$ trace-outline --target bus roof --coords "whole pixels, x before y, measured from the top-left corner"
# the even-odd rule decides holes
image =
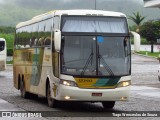
[[[5,39],[4,38],[0,38],[0,41],[5,41]]]
[[[56,11],[52,11],[39,15],[34,17],[30,20],[23,22],[22,22],[18,24],[17,24],[16,28],[22,27],[30,24],[44,20],[50,18],[54,16],[69,15],[81,15],[96,16],[109,16],[126,17],[125,14],[118,12],[107,11],[99,10],[54,10]]]

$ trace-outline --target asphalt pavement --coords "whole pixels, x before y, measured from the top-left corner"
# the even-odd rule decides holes
[[[22,99],[18,90],[16,90],[13,86],[13,77],[12,66],[8,65],[6,71],[1,71],[0,74],[0,90],[1,88],[0,95],[0,112],[5,111],[22,111],[26,112],[31,111],[48,111],[55,112],[63,117],[63,119],[68,120],[74,120],[72,119],[79,120],[84,119],[84,117],[77,117],[79,118],[71,117],[67,112],[71,112],[73,117],[77,112],[78,116],[90,115],[91,113],[91,116],[98,113],[101,117],[85,117],[85,119],[90,120],[97,120],[102,119],[106,120],[106,118],[101,116],[103,116],[104,113],[109,112],[113,112],[140,111],[150,111],[155,112],[160,111],[160,83],[157,78],[158,74],[158,72],[157,74],[159,64],[157,60],[154,58],[150,58],[132,54],[132,85],[131,89],[130,100],[127,102],[116,102],[115,108],[111,111],[105,110],[100,103],[80,103],[62,104],[62,106],[61,107],[57,109],[48,107],[46,101],[42,98],[36,99]],[[55,119],[57,120],[62,119],[62,117],[51,117],[35,118],[31,117],[29,118],[22,118],[25,120],[48,119],[50,120]],[[156,117],[143,118],[143,117],[138,118],[128,117],[130,118],[126,117],[122,119],[136,119],[134,120],[141,119],[146,119],[150,120],[151,119],[158,120],[158,118]],[[12,120],[23,119],[21,118],[14,118],[0,117],[0,120],[3,119],[1,120],[14,119]],[[117,119],[113,117],[112,120],[113,120]]]

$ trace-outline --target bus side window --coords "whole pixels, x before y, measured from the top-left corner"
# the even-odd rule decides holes
[[[57,16],[55,16],[54,19],[54,30],[59,29],[60,29],[60,18]]]
[[[44,45],[45,33],[45,23],[46,25],[45,21],[41,21],[39,24],[38,35],[38,39],[37,41],[38,43],[37,42],[38,46],[43,46]]]
[[[44,42],[45,47],[46,46],[51,44],[51,38],[49,37],[47,37]]]
[[[17,46],[16,47],[17,49],[21,48],[21,43],[23,36],[23,28],[20,28],[19,31],[19,36],[16,44]]]
[[[24,27],[23,32],[23,41],[22,45],[25,49],[26,45],[26,35],[27,27]]]
[[[19,37],[20,33],[19,34],[20,30],[18,28],[16,31],[16,35],[14,43],[14,47],[16,50],[18,42],[19,41]]]
[[[45,38],[44,45],[45,45],[49,46],[51,43],[51,35],[52,23],[52,19],[49,19],[44,22],[46,22],[45,33]]]
[[[37,43],[38,35],[38,23],[34,23],[36,24],[33,24],[32,31],[32,38],[30,42],[30,46],[33,47],[31,46],[35,46],[36,41]]]
[[[25,39],[25,47],[28,48],[30,47],[30,41],[31,35],[32,25],[28,25],[30,26],[26,26]]]
[[[128,48],[129,50],[128,46],[129,42],[128,44],[129,40],[129,37],[125,37],[124,40],[124,47],[125,57],[128,56],[129,52],[128,54]]]

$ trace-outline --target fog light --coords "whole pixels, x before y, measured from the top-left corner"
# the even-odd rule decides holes
[[[127,97],[121,97],[120,100],[127,100]]]
[[[66,101],[67,100],[70,99],[70,96],[65,96]]]

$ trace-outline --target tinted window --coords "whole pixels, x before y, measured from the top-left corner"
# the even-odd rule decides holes
[[[46,22],[45,21],[41,21],[39,24],[38,35],[39,36],[38,41],[38,46],[40,46],[44,45],[45,32],[45,28]]]
[[[31,35],[32,29],[32,25],[28,25],[30,26],[27,26],[26,31],[26,46],[24,47],[30,47],[30,43],[32,36]]]
[[[5,42],[4,41],[0,41],[0,51],[4,50],[5,46]]]
[[[33,47],[31,46],[36,46],[38,42],[38,23],[34,23],[36,24],[33,24],[32,31],[32,38],[30,42],[30,46]]]
[[[54,17],[54,30],[57,29],[61,28],[60,27],[59,24],[60,26],[60,18],[58,17]]]
[[[52,23],[52,19],[49,19],[45,21],[46,23],[45,32],[45,36],[44,45],[50,45],[51,41],[51,35]]]

